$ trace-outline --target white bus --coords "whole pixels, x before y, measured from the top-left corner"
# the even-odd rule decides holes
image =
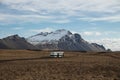
[[[50,53],[50,57],[55,57],[58,58],[56,57],[60,58],[64,57],[64,52],[58,51],[54,52],[52,52]]]

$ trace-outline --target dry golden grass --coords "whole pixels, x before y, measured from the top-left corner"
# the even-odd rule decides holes
[[[90,53],[72,52],[65,52],[65,57],[63,58],[49,58],[49,51],[37,51],[19,50],[0,50],[0,80],[120,80],[120,54],[119,52],[113,53],[96,53],[88,52]]]

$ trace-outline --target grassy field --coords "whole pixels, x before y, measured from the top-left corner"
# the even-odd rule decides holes
[[[77,52],[65,52],[65,57],[63,58],[50,58],[49,56],[50,52],[48,51],[38,51],[20,50],[0,50],[0,80],[120,80],[120,52],[108,53],[96,53],[91,52],[87,53]]]

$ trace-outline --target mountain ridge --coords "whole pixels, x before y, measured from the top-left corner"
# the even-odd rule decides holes
[[[57,50],[72,51],[98,51],[96,52],[106,51],[105,47],[102,45],[100,45],[96,43],[90,43],[84,40],[81,36],[82,35],[75,33],[74,35],[73,33],[69,31],[64,29],[59,29],[61,30],[57,30],[52,32],[47,33],[49,32],[42,32],[35,35],[31,36],[27,38],[21,37],[18,35],[12,35],[2,39],[0,39],[0,49],[26,49],[41,50]]]

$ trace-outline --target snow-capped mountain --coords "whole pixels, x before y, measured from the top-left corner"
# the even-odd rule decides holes
[[[89,43],[83,39],[82,38],[79,34],[73,34],[69,31],[64,29],[59,29],[61,30],[57,30],[53,32],[47,33],[49,32],[44,32],[44,33],[42,32],[36,35],[31,36],[26,39],[27,41],[35,46],[36,46],[40,49],[44,49],[57,50],[68,50],[75,51],[73,50],[78,51],[105,51],[105,49],[102,45],[94,44]]]
[[[51,33],[46,32],[42,32],[36,35],[32,36],[28,38],[27,37],[27,41],[34,45],[48,43],[55,43],[59,41],[63,36],[67,35],[72,36],[72,33],[66,30],[62,29],[58,30],[54,31],[56,32],[49,32]]]

